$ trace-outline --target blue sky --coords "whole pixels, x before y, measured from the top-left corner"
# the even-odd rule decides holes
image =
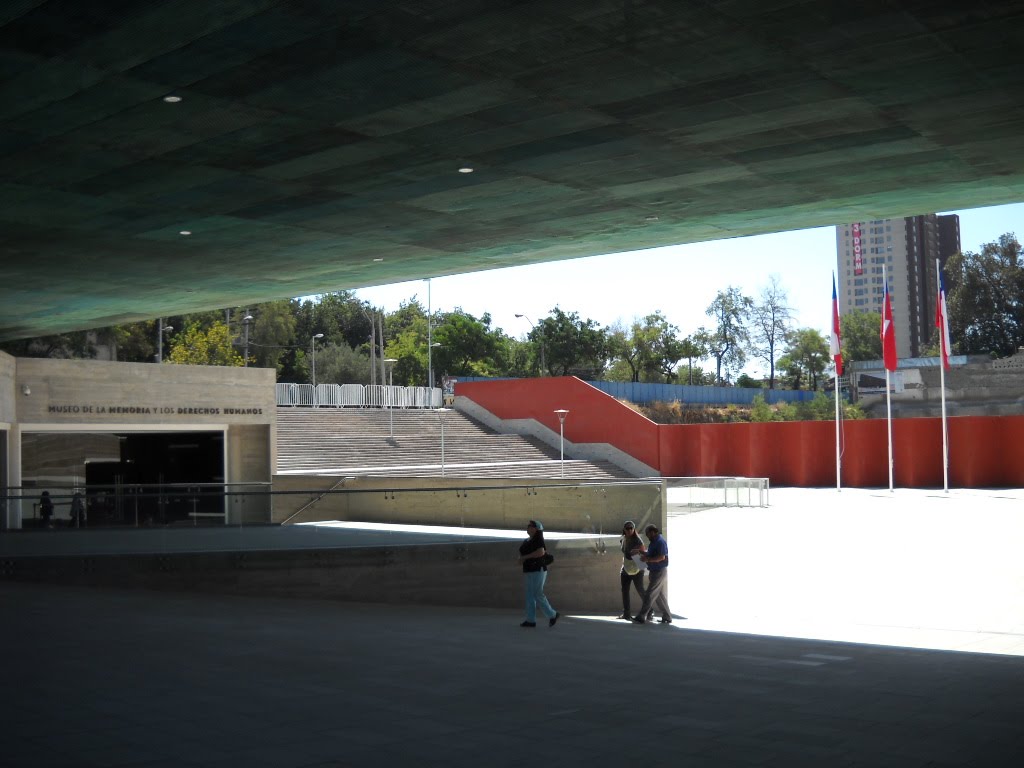
[[[756,300],[772,274],[779,276],[799,327],[813,327],[826,334],[831,322],[831,282],[836,263],[835,227],[827,227],[783,233],[667,247],[432,279],[430,295],[433,310],[449,311],[459,307],[477,317],[488,311],[493,318],[492,325],[519,339],[530,331],[530,323],[514,316],[520,312],[536,322],[556,306],[607,326],[620,320],[627,325],[634,319],[659,309],[686,336],[711,321],[704,313],[718,291],[732,284]],[[975,251],[1009,231],[1024,237],[1024,203],[959,211],[962,249]],[[427,282],[421,280],[357,290],[357,296],[390,312],[414,295],[427,304]]]

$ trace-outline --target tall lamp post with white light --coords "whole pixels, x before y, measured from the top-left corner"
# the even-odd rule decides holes
[[[544,337],[542,333],[540,336],[541,354],[540,358],[542,375],[546,375],[545,347]],[[516,313],[514,316],[518,318],[526,319],[530,324],[532,329],[536,331],[536,326],[530,318],[524,314]]]
[[[316,343],[317,339],[321,339],[325,336],[323,333],[319,333],[312,336],[311,343],[312,356],[311,357],[311,382],[313,387],[314,401],[315,403],[316,395]]]
[[[394,440],[393,423],[393,366],[398,360],[394,358],[385,358],[383,362],[387,365],[388,379],[388,387],[386,391],[385,397],[389,413],[390,438]]]
[[[244,329],[245,327],[244,340],[244,367],[248,367],[249,349],[249,328],[254,319],[253,315],[246,315],[243,319]]]
[[[442,477],[445,477],[445,449],[444,416],[448,413],[450,409],[444,408],[435,409],[439,417],[441,437],[440,441],[441,451],[441,473]]]
[[[569,411],[566,409],[558,409],[553,412],[558,416],[560,424],[560,459],[561,477],[564,478],[564,427],[565,419]]]

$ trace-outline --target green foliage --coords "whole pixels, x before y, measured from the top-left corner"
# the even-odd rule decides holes
[[[544,375],[574,375],[583,378],[599,378],[604,371],[607,359],[608,345],[604,331],[592,319],[582,320],[576,312],[566,313],[556,306],[549,316],[542,319],[528,336],[531,341],[544,344],[547,371]]]
[[[41,337],[4,342],[0,345],[0,349],[16,357],[66,358],[64,359],[93,357],[96,352],[87,331],[77,331],[63,334],[58,334]]]
[[[805,421],[810,420],[827,421],[835,419],[835,400],[833,395],[818,391],[811,402],[789,403],[780,403],[773,406],[768,405],[762,395],[756,396],[750,411],[750,421],[755,422],[784,421]],[[853,420],[862,419],[866,416],[859,406],[842,400],[843,418]]]
[[[296,343],[296,332],[297,320],[292,311],[292,303],[288,301],[274,301],[258,305],[250,313],[254,318],[249,327],[249,364],[258,367],[275,368],[280,374],[286,358],[293,358],[292,349]],[[241,332],[244,347],[244,326]]]
[[[820,379],[831,362],[829,351],[829,343],[819,331],[811,328],[804,328],[792,332],[787,336],[785,354],[778,360],[779,368],[793,389],[800,389],[802,385],[807,385],[811,389],[817,389]]]
[[[1013,233],[1001,235],[998,241],[983,245],[980,253],[967,252],[951,256],[945,267],[950,289],[947,298],[951,341],[955,350],[967,354],[992,354],[1004,356],[1014,353],[1018,347],[1024,346],[1024,269],[1021,246]]]
[[[661,382],[670,383],[676,380],[676,366],[685,355],[684,343],[678,338],[678,328],[668,322],[661,312],[657,311],[640,320],[635,320],[628,331],[619,326],[607,330],[607,352],[613,360],[612,367],[618,365],[617,376],[621,376],[623,367],[628,368],[630,376],[619,380],[638,382]]]
[[[223,322],[217,321],[205,328],[198,322],[188,325],[182,333],[175,334],[171,344],[171,350],[167,361],[174,364],[225,366],[243,366],[243,356],[233,349],[231,330]]]
[[[799,413],[796,404],[788,402],[784,402],[776,404],[775,409],[778,421],[795,421],[799,420]]]
[[[328,344],[322,348],[318,345],[316,355],[317,383],[350,384],[369,384],[369,360],[368,355],[355,350],[344,343],[340,344]],[[406,383],[399,381],[396,370],[395,377],[395,384]]]
[[[880,336],[880,314],[876,312],[853,311],[841,316],[841,335],[844,366],[850,362],[878,360],[882,359],[882,346]]]
[[[442,375],[467,376],[493,376],[502,374],[501,362],[509,349],[499,343],[502,331],[490,329],[491,317],[486,313],[479,319],[460,309],[442,315],[432,337],[443,346],[434,350],[435,381]]]
[[[98,340],[111,345],[112,358],[118,360],[126,362],[154,362],[156,350],[157,321],[146,321],[110,327],[99,332]]]
[[[833,396],[829,396],[821,391],[816,391],[814,398],[810,401],[804,401],[797,404],[797,411],[799,420],[827,420],[835,417],[835,402]]]
[[[708,381],[701,369],[693,364],[694,360],[701,360],[707,355],[707,351],[697,334],[681,339],[680,346],[681,359],[685,359],[687,363],[687,368],[685,372],[680,369],[677,374],[679,382],[690,385],[713,384],[713,380]]]
[[[764,395],[758,394],[754,399],[750,411],[750,420],[753,422],[770,422],[776,420],[776,412],[767,404]]]
[[[292,313],[296,320],[295,334],[298,340],[307,340],[317,333],[325,333],[324,344],[339,344],[343,342],[349,346],[357,349],[368,343],[371,326],[369,316],[371,309],[367,303],[356,298],[354,292],[347,290],[321,294],[313,299],[300,300],[296,299],[291,301]],[[415,303],[414,297],[410,303]]]
[[[735,386],[745,388],[756,388],[758,389],[763,388],[763,382],[753,378],[745,373],[738,375]]]

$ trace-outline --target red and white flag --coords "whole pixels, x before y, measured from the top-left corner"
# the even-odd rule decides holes
[[[836,288],[835,276],[833,273],[832,319],[832,326],[830,346],[830,351],[834,360],[837,376],[841,376],[843,370],[841,346],[840,319]]]
[[[946,294],[944,280],[940,269],[939,276],[939,285],[935,323],[936,327],[939,328],[940,336],[939,344],[942,363],[945,370],[950,370],[951,345],[949,333],[948,317],[946,305]]]
[[[892,372],[897,371],[898,361],[892,311],[887,281],[884,284],[884,301],[880,334],[883,350],[883,361],[885,369]]]

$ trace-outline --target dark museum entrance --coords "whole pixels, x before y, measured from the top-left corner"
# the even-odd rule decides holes
[[[56,521],[69,525],[82,526],[71,515],[72,499],[76,493],[84,497],[85,523],[88,527],[223,524],[226,510],[224,493],[225,463],[224,436],[222,431],[193,432],[37,433],[23,435],[23,481],[25,486],[49,491],[55,502]]]

